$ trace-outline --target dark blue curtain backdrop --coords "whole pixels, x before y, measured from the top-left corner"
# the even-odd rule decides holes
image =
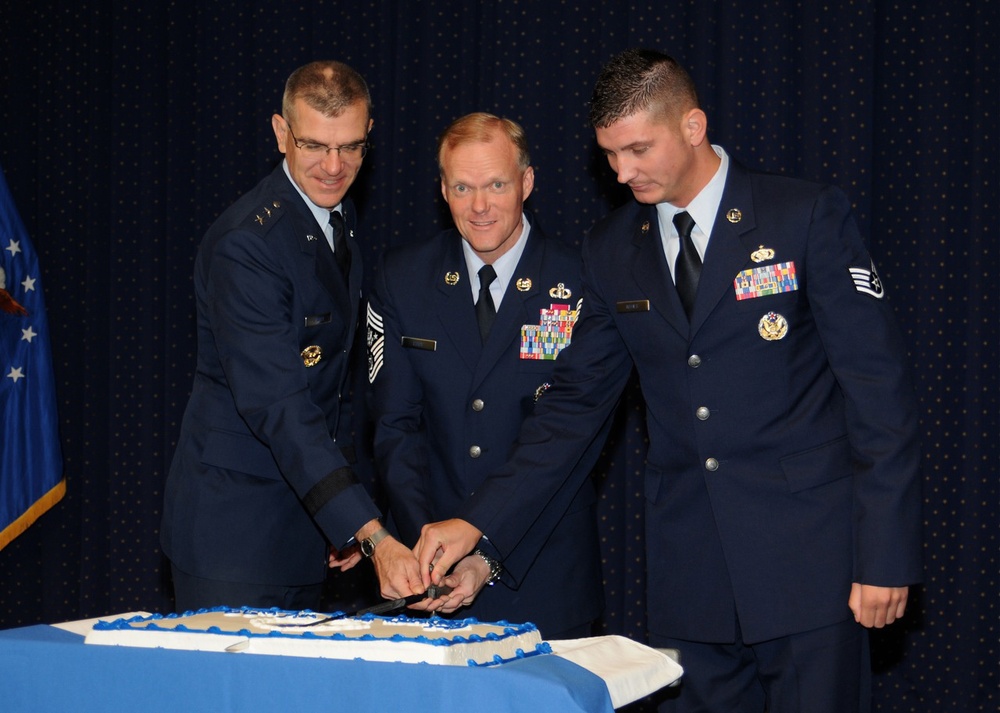
[[[267,172],[278,158],[269,124],[288,72],[313,58],[340,58],[368,78],[376,104],[374,146],[355,192],[363,217],[367,266],[388,246],[426,238],[446,224],[434,162],[434,138],[452,118],[484,109],[519,120],[528,131],[538,178],[529,204],[549,233],[578,244],[594,221],[627,198],[595,149],[585,112],[598,69],[613,54],[635,44],[669,51],[689,67],[701,89],[713,140],[748,165],[837,184],[849,194],[907,338],[920,402],[924,447],[926,575],[903,624],[874,636],[877,708],[882,711],[995,711],[998,704],[998,565],[997,64],[997,3],[990,0],[909,3],[896,0],[678,0],[674,2],[283,2],[180,0],[156,2],[9,0],[0,14],[0,164],[41,259],[53,344],[68,492],[64,500],[0,554],[0,628],[171,606],[158,536],[162,489],[195,365],[192,264],[201,235],[217,214]],[[640,402],[630,395],[603,461],[601,519],[608,601],[602,629],[643,639],[644,604],[641,479],[644,444]]]

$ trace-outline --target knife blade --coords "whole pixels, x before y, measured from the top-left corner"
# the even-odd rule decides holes
[[[367,608],[359,610],[354,613],[346,616],[362,616],[366,614],[378,615],[398,610],[406,606],[429,599],[436,599],[440,597],[445,596],[451,592],[452,588],[447,586],[431,584],[424,593],[411,595],[393,600],[389,600]]]
[[[304,628],[318,625],[339,619],[357,617],[367,614],[378,615],[398,610],[410,604],[418,603],[427,599],[435,599],[448,594],[452,591],[451,587],[431,584],[424,593],[386,601],[373,606],[349,612],[338,613],[305,623],[278,623],[273,625],[279,628]]]

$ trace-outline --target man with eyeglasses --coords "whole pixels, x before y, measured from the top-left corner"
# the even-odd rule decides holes
[[[351,568],[364,556],[372,559],[385,597],[403,596],[424,591],[413,554],[382,528],[379,511],[353,471],[350,378],[363,270],[355,240],[356,214],[346,193],[355,180],[368,146],[372,107],[366,82],[353,69],[339,62],[321,60],[296,69],[286,82],[281,113],[272,116],[272,127],[284,162],[222,214],[205,235],[194,267],[199,351],[194,384],[166,485],[161,544],[172,566],[177,611],[222,605],[319,609],[327,567]]]

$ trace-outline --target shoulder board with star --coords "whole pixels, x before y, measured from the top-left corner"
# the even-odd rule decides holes
[[[285,213],[282,201],[278,198],[264,200],[260,205],[251,209],[242,222],[240,227],[260,235],[266,235]]]

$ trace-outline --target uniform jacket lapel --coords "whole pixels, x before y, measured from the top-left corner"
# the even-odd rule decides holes
[[[632,242],[636,250],[632,268],[632,273],[641,291],[650,301],[651,309],[655,309],[675,330],[686,338],[689,332],[689,325],[668,268],[662,245],[657,212],[655,206],[641,205],[637,215],[637,219],[632,227]]]
[[[448,240],[434,279],[437,286],[437,290],[434,308],[448,338],[451,339],[470,372],[475,371],[482,347],[470,284],[470,280],[461,246],[461,236],[454,230],[454,240]],[[458,281],[451,285],[448,275],[458,275]]]
[[[542,288],[540,281],[541,264],[544,252],[544,238],[536,227],[531,228],[527,243],[510,282],[507,287],[488,341],[483,347],[473,382],[473,387],[477,386],[490,372],[501,358],[511,350],[519,350],[520,327],[529,322],[526,304],[538,297]],[[530,286],[526,289],[517,285],[524,279],[530,280]]]
[[[344,216],[347,242],[352,257],[347,285],[340,279],[337,284],[343,286],[345,291],[341,293],[349,304],[351,320],[349,334],[353,335],[357,326],[357,321],[360,316],[359,309],[363,276],[363,259],[355,233],[357,226],[357,218],[353,203],[350,199],[345,198],[342,203],[342,208]]]
[[[280,164],[271,175],[274,190],[287,210],[287,217],[292,221],[294,238],[298,245],[302,260],[302,274],[315,274],[323,288],[336,302],[338,306],[345,309],[355,303],[349,295],[358,294],[362,273],[361,260],[353,234],[356,226],[356,218],[352,202],[345,197],[342,204],[349,245],[353,255],[349,284],[347,285],[332,261],[317,259],[317,251],[321,248],[330,250],[324,227],[320,225],[284,172]]]
[[[272,175],[276,185],[276,192],[285,205],[289,206],[287,217],[292,221],[295,241],[298,245],[302,275],[315,275],[324,290],[333,301],[336,313],[349,321],[348,329],[344,331],[349,340],[356,327],[359,298],[359,293],[362,276],[362,264],[356,241],[353,236],[356,225],[356,218],[352,203],[346,197],[342,203],[349,245],[354,256],[348,286],[332,261],[317,259],[317,250],[330,248],[324,231],[286,176],[280,165]]]
[[[692,337],[705,322],[721,300],[728,298],[734,300],[733,281],[746,264],[753,249],[749,235],[755,226],[752,193],[749,178],[744,169],[732,161],[723,195],[713,227],[712,234],[703,264],[691,325]]]

